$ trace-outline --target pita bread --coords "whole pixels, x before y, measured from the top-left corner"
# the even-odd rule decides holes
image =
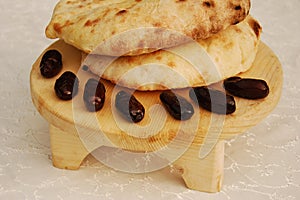
[[[56,6],[51,20],[46,29],[46,35],[50,38],[61,38],[67,43],[72,45],[87,53],[94,53],[102,55],[118,56],[125,55],[137,55],[150,52],[155,50],[179,45],[187,41],[187,37],[191,39],[205,39],[215,34],[233,24],[240,22],[248,15],[250,7],[250,0],[61,0]]]
[[[190,60],[201,60],[204,56],[195,53],[197,49],[193,43],[189,43],[165,50],[160,50],[152,53],[135,56],[127,56],[116,58],[105,56],[89,54],[83,54],[82,61],[83,65],[88,66],[90,71],[116,84],[130,88],[141,90],[162,90],[176,88],[192,87],[206,85],[217,82],[229,77],[236,75],[249,69],[256,56],[261,31],[261,27],[256,20],[249,16],[242,22],[236,25],[233,25],[217,34],[205,40],[198,40],[197,46],[206,51],[215,65],[212,70],[206,65],[201,65],[196,67],[191,64]],[[184,58],[172,52],[183,52],[189,59]]]

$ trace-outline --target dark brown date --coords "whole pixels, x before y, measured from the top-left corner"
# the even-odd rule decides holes
[[[62,57],[60,53],[56,50],[48,50],[43,56],[40,63],[40,71],[43,77],[47,78],[51,78],[55,76],[61,71],[62,67]]]
[[[95,112],[101,110],[105,102],[105,95],[106,91],[105,87],[102,82],[99,81],[91,78],[92,79],[89,79],[85,86],[83,98],[85,106],[89,112]]]
[[[269,88],[267,84],[264,80],[245,78],[236,77],[232,77],[225,80],[224,81],[224,88],[231,94],[238,97],[249,99],[261,99],[267,97],[269,93]]]
[[[55,90],[56,95],[61,99],[64,100],[70,100],[75,96],[76,96],[78,92],[79,82],[79,81],[76,75],[73,73],[69,71],[66,71],[56,80],[54,88]]]
[[[231,114],[235,112],[236,108],[234,97],[227,94],[221,91],[217,90],[204,86],[202,87],[197,87],[190,90],[190,97],[200,106],[205,109],[214,113],[221,114]]]
[[[168,112],[176,119],[179,120],[186,120],[190,119],[193,115],[194,113],[194,109],[192,105],[183,97],[179,95],[174,94],[172,91],[165,91],[160,94],[160,99]]]
[[[129,121],[136,123],[140,122],[144,117],[145,113],[145,110],[142,104],[132,95],[124,91],[120,91],[116,96],[115,105],[116,107],[123,116]]]

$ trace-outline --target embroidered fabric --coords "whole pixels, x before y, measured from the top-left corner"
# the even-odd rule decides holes
[[[177,171],[173,167],[146,174],[128,174],[117,172],[101,164],[91,157],[86,160],[79,171],[69,171],[57,169],[52,166],[47,122],[37,112],[31,101],[29,83],[29,75],[32,64],[41,51],[53,42],[44,38],[44,28],[51,16],[51,12],[56,2],[51,0],[28,0],[0,1],[0,21],[2,26],[0,34],[1,75],[0,141],[0,199],[119,199],[206,199],[232,199],[285,200],[300,199],[300,83],[299,79],[300,69],[300,32],[299,15],[300,0],[283,1],[279,0],[252,0],[252,15],[260,21],[263,27],[262,40],[273,49],[282,62],[284,73],[284,87],[281,101],[273,113],[258,125],[245,133],[226,142],[225,159],[225,179],[221,193],[211,194],[203,193],[187,189]]]

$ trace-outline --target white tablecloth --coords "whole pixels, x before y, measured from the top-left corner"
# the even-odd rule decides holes
[[[1,9],[0,16],[1,27],[0,38],[1,78],[0,99],[1,103],[0,118],[0,199],[135,199],[235,199],[284,200],[300,199],[300,99],[300,27],[299,0],[284,1],[280,0],[253,0],[251,13],[260,21],[264,29],[262,40],[271,47],[281,60],[284,72],[284,85],[282,98],[278,106],[268,118],[244,134],[226,143],[225,170],[225,176],[224,185],[220,193],[210,194],[189,190],[184,185],[180,177],[174,172],[168,168],[153,173],[137,175],[117,172],[92,159],[84,163],[79,171],[67,171],[54,168],[51,163],[51,158],[48,125],[36,110],[31,101],[29,85],[29,75],[32,64],[43,49],[53,42],[45,38],[44,29],[50,18],[56,1],[52,0],[14,0],[8,1],[0,0]]]

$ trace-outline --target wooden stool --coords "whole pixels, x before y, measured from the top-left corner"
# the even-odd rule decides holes
[[[60,51],[63,57],[63,71],[57,77],[50,79],[43,78],[38,71],[42,53],[33,66],[30,77],[32,99],[39,112],[50,123],[51,148],[54,167],[74,170],[79,168],[85,157],[102,146],[118,148],[131,152],[157,152],[169,145],[174,149],[173,156],[172,151],[168,152],[171,158],[168,162],[182,171],[182,176],[188,188],[206,192],[217,192],[221,189],[223,177],[224,153],[224,141],[242,133],[262,120],[275,108],[280,98],[283,79],[281,65],[276,56],[264,43],[260,44],[258,53],[252,68],[239,76],[246,77],[263,79],[268,82],[270,89],[270,95],[264,100],[248,100],[236,98],[237,109],[234,114],[226,116],[213,114],[198,107],[193,103],[196,112],[193,118],[185,122],[175,120],[164,111],[160,105],[159,96],[160,92],[135,92],[136,98],[145,106],[146,114],[144,120],[137,125],[129,123],[117,114],[114,110],[114,93],[121,89],[106,81],[103,81],[107,89],[105,105],[102,110],[96,113],[91,113],[86,110],[82,99],[84,84],[92,75],[86,72],[79,72],[81,63],[81,53],[75,48],[61,41],[57,41],[44,51],[55,48]],[[62,101],[57,98],[54,91],[55,80],[66,70],[79,74],[80,85],[78,95],[71,101]],[[177,91],[192,102],[188,95],[188,90]],[[148,126],[149,133],[143,128]],[[175,152],[179,149],[185,151]],[[130,131],[135,129],[140,131]],[[151,133],[150,128],[155,134]]]

